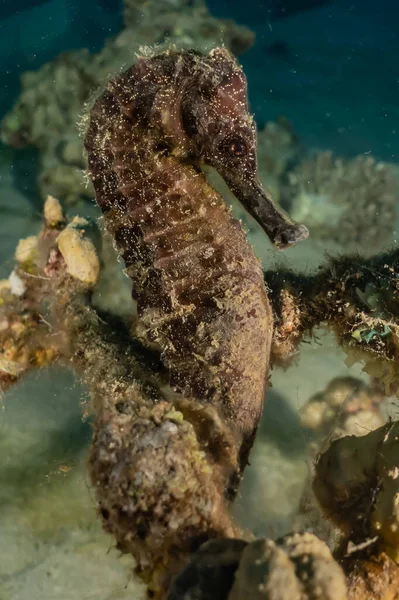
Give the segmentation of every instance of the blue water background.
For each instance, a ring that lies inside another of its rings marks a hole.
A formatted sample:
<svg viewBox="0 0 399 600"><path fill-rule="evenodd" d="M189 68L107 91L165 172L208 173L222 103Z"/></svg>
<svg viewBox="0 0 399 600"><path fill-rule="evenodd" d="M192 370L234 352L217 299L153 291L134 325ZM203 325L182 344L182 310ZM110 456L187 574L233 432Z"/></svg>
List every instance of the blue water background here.
<svg viewBox="0 0 399 600"><path fill-rule="evenodd" d="M252 28L256 33L256 42L253 48L241 57L248 79L252 109L260 125L283 114L290 118L303 143L308 146L332 149L339 154L349 156L365 152L386 160L398 161L399 146L399 4L393 0L347 0L336 0L326 6L277 21L271 21L267 9L269 0L208 0L209 9L215 16L231 18ZM118 32L122 23L122 4L120 0L53 0L22 11L23 4L36 0L17 0L13 3L17 14L9 15L13 8L10 0L1 0L0 13L8 15L0 21L0 113L4 114L12 105L18 95L20 74L27 69L36 69L65 50L85 47L94 52L102 47L106 39Z"/></svg>

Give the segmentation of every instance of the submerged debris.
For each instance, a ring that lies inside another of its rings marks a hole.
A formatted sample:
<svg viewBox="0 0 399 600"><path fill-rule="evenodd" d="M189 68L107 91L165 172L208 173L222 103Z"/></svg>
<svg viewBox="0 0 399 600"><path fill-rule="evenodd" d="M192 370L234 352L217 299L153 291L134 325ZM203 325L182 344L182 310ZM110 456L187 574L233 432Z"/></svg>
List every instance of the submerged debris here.
<svg viewBox="0 0 399 600"><path fill-rule="evenodd" d="M326 439L330 442L335 439L347 435L363 435L381 426L386 422L381 410L381 405L385 397L379 385L371 385L353 377L340 377L332 380L323 391L316 394L300 409L300 418L302 426L312 431L315 435L315 447Z"/></svg>
<svg viewBox="0 0 399 600"><path fill-rule="evenodd" d="M314 464L321 452L325 451L335 439L350 435L364 436L385 424L386 419L381 409L385 397L381 390L381 386L375 383L368 384L358 378L347 376L335 378L320 392L311 397L307 403L302 406L299 412L301 424L307 432L312 434L308 449L312 466L303 490L298 512L295 519L294 529L300 531L304 528L315 533L323 539L334 545L337 537L333 524L324 517L312 490L312 483L314 476Z"/></svg>
<svg viewBox="0 0 399 600"><path fill-rule="evenodd" d="M327 545L315 536L309 533L288 535L274 542L270 540L258 540L248 545L243 552L241 560L235 576L235 582L227 600L242 600L249 598L256 600L313 600L313 598L323 598L323 600L347 600L347 590L343 571L335 561Z"/></svg>
<svg viewBox="0 0 399 600"><path fill-rule="evenodd" d="M359 156L351 160L335 158L331 152L322 152L300 162L288 176L288 184L283 201L289 208L294 218L307 223L314 238L334 241L347 250L361 248L369 253L379 249L393 239L393 233L399 195L399 173L395 166L387 163L377 162L372 156Z"/></svg>
<svg viewBox="0 0 399 600"><path fill-rule="evenodd" d="M73 277L85 283L94 285L97 281L100 269L100 263L93 242L88 236L84 236L86 229L91 228L87 219L75 217L59 235L57 239L58 247L65 261L67 272Z"/></svg>
<svg viewBox="0 0 399 600"><path fill-rule="evenodd" d="M316 474L313 486L317 497L324 511L344 532L348 541L357 545L368 539L375 538L378 546L395 561L399 561L399 422L389 423L364 436L347 436L334 441L329 448L318 460L316 466Z"/></svg>
<svg viewBox="0 0 399 600"><path fill-rule="evenodd" d="M179 600L183 597L187 600L245 600L311 600L316 599L331 600L348 600L344 573L333 557L327 546L311 533L288 535L274 542L268 539L260 539L248 543L238 540L228 540L212 541L204 545L195 553L186 567L174 582L167 600Z"/></svg>
<svg viewBox="0 0 399 600"><path fill-rule="evenodd" d="M360 361L363 365L363 370L382 385L386 397L399 392L398 354L399 350L399 250L394 250L365 260L357 256L332 259L314 275L298 275L289 271L269 272L265 274L270 290L270 296L275 314L275 328L272 349L272 363L287 363L292 357L303 336L324 323L335 334L338 342L347 354L347 366ZM295 326L286 327L287 305L290 320Z"/></svg>
<svg viewBox="0 0 399 600"><path fill-rule="evenodd" d="M281 117L274 122L272 121L266 123L264 127L259 130L258 135L258 160L260 177L265 186L270 190L274 198L280 202L285 199L281 197L281 190L283 186L283 176L287 175L299 160L303 151L297 136L290 122L285 117Z"/></svg>

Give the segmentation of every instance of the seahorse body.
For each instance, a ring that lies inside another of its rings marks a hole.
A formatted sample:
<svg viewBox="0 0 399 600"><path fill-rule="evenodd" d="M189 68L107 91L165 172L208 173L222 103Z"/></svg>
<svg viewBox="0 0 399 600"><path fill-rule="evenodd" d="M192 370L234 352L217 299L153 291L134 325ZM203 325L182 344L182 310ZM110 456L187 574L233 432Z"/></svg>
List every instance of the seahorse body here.
<svg viewBox="0 0 399 600"><path fill-rule="evenodd" d="M196 399L204 406L213 406L239 435L245 450L240 460L245 462L262 410L272 334L272 314L266 293L260 263L255 257L239 222L233 219L221 195L209 185L200 168L202 161L215 166L255 216L278 243L290 243L304 236L304 230L279 213L256 181L256 132L248 111L245 76L227 51L218 49L205 56L192 52L166 52L150 58L141 58L129 69L112 80L92 108L85 144L88 153L89 171L107 227L112 233L133 284L133 296L137 302L139 319L138 334L148 344L158 349L169 372L171 386L186 397Z"/></svg>

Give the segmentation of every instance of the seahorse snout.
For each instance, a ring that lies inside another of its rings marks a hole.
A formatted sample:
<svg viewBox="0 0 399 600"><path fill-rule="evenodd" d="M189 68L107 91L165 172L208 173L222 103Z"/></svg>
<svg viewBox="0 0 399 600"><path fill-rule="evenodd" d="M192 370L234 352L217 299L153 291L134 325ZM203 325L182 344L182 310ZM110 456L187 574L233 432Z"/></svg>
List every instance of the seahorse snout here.
<svg viewBox="0 0 399 600"><path fill-rule="evenodd" d="M280 250L282 250L306 239L309 234L308 230L304 225L297 223L289 218L279 207L277 207L268 191L263 187L257 179L251 180L245 180L233 173L224 172L223 175L226 182L237 198L251 215L255 218L267 235L272 243Z"/></svg>

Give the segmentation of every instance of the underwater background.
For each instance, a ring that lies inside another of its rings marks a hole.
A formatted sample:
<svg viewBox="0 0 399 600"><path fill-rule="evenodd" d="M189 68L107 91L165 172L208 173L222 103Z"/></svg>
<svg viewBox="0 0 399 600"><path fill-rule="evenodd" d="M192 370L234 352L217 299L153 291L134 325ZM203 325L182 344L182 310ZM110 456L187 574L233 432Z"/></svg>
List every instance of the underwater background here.
<svg viewBox="0 0 399 600"><path fill-rule="evenodd" d="M79 1L1 0L0 5L0 278L9 277L18 240L38 233L44 198L50 193L61 200L69 213L99 217L82 172L86 168L78 128L86 103L109 76L131 63L140 47L168 43L205 50L224 43L238 56L248 79L250 104L259 129L259 168L263 182L291 216L309 226L310 239L284 253L277 253L257 226L224 190L236 214L245 221L251 241L265 268L284 266L306 273L318 267L328 253L376 254L397 244L399 183L399 6L391 0L336 1L220 0L117 0ZM86 393L71 371L54 367L37 369L2 395L0 418L0 600L63 599L119 600L144 597L143 589L131 574L131 559L116 552L112 539L102 531L86 472L86 457L91 434L90 418L83 418ZM274 537L300 526L322 528L307 499L307 483L320 434L339 429L349 432L369 431L397 412L396 401L376 391L359 364L348 367L345 355L331 335L321 331L301 346L300 354L288 370L274 368L260 430L235 510L241 523L256 534ZM104 249L106 273L96 294L98 307L124 316L132 312L129 287L109 247ZM343 406L349 393L351 399L361 397L355 422L346 420ZM10 359L11 348L0 347L0 368Z"/></svg>

